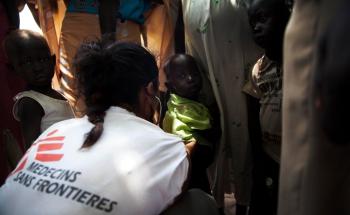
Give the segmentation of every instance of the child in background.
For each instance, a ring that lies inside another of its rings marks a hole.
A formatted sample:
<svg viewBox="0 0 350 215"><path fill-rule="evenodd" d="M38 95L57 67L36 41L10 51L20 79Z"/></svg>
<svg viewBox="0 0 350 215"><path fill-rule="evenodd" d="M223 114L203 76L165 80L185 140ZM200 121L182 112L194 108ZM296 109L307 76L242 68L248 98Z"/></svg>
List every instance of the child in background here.
<svg viewBox="0 0 350 215"><path fill-rule="evenodd" d="M55 56L51 55L49 47L45 39L40 34L26 30L17 30L10 33L4 40L4 49L10 64L15 72L27 83L27 90L18 94L15 98L15 103L13 109L13 113L15 118L20 121L26 149L28 149L36 138L51 125L57 122L74 117L73 113L68 103L65 98L51 87L51 81L54 75L55 61Z"/></svg>
<svg viewBox="0 0 350 215"><path fill-rule="evenodd" d="M244 86L243 91L248 94L249 131L251 138L254 158L253 177L253 188L250 214L277 214L278 181L281 146L281 135L282 123L281 119L282 95L282 52L284 31L290 16L290 11L284 0L253 0L248 10L249 21L253 32L253 37L257 44L265 50L265 54L258 60L253 69L248 83Z"/></svg>
<svg viewBox="0 0 350 215"><path fill-rule="evenodd" d="M213 160L215 148L214 144L219 138L213 119L209 110L202 104L198 102L198 96L202 86L202 81L199 69L193 57L185 54L178 54L171 57L164 67L167 80L166 85L170 94L167 104L167 109L162 124L164 131L178 135L182 138L187 146L194 147L193 153L191 156L192 167L189 188L199 188L210 194L210 188L206 170Z"/></svg>

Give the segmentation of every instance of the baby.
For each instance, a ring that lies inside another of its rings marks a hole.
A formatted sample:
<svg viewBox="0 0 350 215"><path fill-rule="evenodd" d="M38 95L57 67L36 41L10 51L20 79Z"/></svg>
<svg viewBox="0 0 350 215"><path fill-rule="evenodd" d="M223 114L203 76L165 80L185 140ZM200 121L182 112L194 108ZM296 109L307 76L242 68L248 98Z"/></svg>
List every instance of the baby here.
<svg viewBox="0 0 350 215"><path fill-rule="evenodd" d="M193 154L191 154L192 168L190 186L192 188L199 188L209 193L210 191L208 179L206 174L206 170L213 160L215 139L217 138L213 131L213 119L208 108L202 104L198 102L199 93L202 87L202 78L198 67L193 57L185 54L178 54L171 57L164 67L167 80L166 85L170 94L167 104L167 110L162 125L163 129L167 132L179 135L184 141L187 146L193 144L194 146Z"/></svg>

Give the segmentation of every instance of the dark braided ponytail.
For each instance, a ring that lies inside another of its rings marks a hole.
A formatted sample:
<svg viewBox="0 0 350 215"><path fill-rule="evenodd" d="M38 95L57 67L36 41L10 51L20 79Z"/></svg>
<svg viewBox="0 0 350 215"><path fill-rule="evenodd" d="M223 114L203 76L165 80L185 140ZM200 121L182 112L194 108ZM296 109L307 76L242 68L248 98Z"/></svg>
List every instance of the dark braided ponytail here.
<svg viewBox="0 0 350 215"><path fill-rule="evenodd" d="M152 54L137 44L118 42L106 46L101 42L88 42L82 44L78 51L74 60L74 66L76 70L78 93L84 98L88 120L95 125L86 136L82 148L88 148L95 144L102 135L104 128L104 120L107 110L112 106L118 106L122 104L126 104L131 107L138 106L138 97L140 89L145 86L150 82L158 78L158 70L156 62Z"/></svg>
<svg viewBox="0 0 350 215"><path fill-rule="evenodd" d="M104 112L109 108L107 107L102 107L104 108L93 110L90 109L92 108L88 108L87 117L88 115L88 120L95 125L86 136L86 138L82 146L82 148L87 148L93 145L99 139L102 134L104 127L103 128L104 118L106 113Z"/></svg>

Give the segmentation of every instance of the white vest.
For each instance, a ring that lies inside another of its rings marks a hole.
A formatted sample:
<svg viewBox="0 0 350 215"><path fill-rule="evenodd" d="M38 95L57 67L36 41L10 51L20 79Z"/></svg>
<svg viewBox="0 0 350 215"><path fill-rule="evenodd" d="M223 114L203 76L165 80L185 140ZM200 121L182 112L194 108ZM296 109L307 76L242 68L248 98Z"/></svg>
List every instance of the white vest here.
<svg viewBox="0 0 350 215"><path fill-rule="evenodd" d="M21 121L18 115L18 103L23 97L28 97L34 100L40 104L44 111L44 115L41 121L41 132L45 131L48 128L55 123L62 121L67 119L74 118L73 112L68 102L69 101L56 99L35 91L31 90L19 93L14 97L15 103L13 107L13 113L14 117L17 121Z"/></svg>
<svg viewBox="0 0 350 215"><path fill-rule="evenodd" d="M117 107L113 107L108 110L105 118L103 134L95 145L86 149L81 149L85 135L94 126L85 118L68 120L54 124L39 137L25 155L0 190L0 214L158 214L170 205L181 192L183 184L187 177L189 165L184 145L180 138L164 132L158 127L151 123L142 119L123 109Z"/></svg>

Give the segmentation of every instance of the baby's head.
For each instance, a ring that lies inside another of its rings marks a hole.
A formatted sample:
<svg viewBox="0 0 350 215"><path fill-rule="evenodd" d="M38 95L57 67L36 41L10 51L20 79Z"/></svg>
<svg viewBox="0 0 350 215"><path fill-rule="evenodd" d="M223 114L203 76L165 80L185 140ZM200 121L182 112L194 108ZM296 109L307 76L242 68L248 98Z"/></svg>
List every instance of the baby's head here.
<svg viewBox="0 0 350 215"><path fill-rule="evenodd" d="M55 56L51 55L49 47L44 37L37 33L27 30L17 30L10 33L5 39L3 43L5 53L11 66L12 66L14 71L18 74L26 81L28 85L36 87L46 87L51 86L51 81L54 74L55 60Z"/></svg>
<svg viewBox="0 0 350 215"><path fill-rule="evenodd" d="M250 5L248 9L249 22L253 31L253 36L256 43L264 49L268 49L279 48L282 44L283 37L285 28L289 19L290 12L285 0L252 0Z"/></svg>
<svg viewBox="0 0 350 215"><path fill-rule="evenodd" d="M202 81L201 76L198 65L197 65L195 60L192 56L185 54L176 54L170 58L164 67L164 72L165 70L167 80L166 85L169 91L182 97L190 99L196 99L202 87Z"/></svg>

